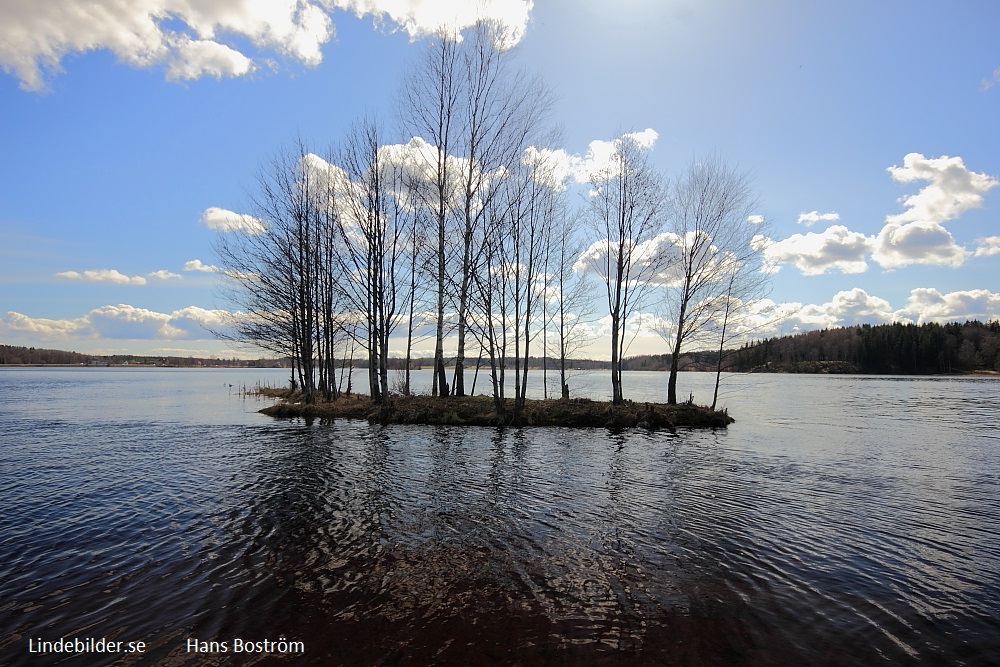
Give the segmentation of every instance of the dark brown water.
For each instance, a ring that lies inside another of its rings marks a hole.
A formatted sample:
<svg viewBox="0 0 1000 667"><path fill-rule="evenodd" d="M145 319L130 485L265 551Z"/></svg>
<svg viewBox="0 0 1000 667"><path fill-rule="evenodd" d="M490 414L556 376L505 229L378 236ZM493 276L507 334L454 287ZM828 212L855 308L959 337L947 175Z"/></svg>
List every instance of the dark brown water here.
<svg viewBox="0 0 1000 667"><path fill-rule="evenodd" d="M996 664L1000 656L1000 382L994 379L894 379L760 376L732 379L726 402L739 421L726 431L660 433L549 429L506 430L371 426L356 422L271 421L233 391L264 376L261 371L49 370L0 370L0 665L103 664L539 665L543 664L748 665ZM143 654L31 654L31 644L63 638L145 641ZM304 653L233 653L234 639L302 642ZM667 378L658 374L633 374L633 396L656 395ZM228 653L188 652L189 640L225 642ZM693 374L682 378L682 391L704 392L708 380ZM603 391L602 377L582 377L576 386Z"/></svg>

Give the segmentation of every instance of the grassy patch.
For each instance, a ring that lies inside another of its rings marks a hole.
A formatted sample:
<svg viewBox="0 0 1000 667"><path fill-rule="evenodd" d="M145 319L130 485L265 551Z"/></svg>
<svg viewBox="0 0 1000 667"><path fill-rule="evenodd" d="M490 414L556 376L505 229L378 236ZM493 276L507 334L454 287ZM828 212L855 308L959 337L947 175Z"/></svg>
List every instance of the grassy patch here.
<svg viewBox="0 0 1000 667"><path fill-rule="evenodd" d="M342 397L334 401L307 405L301 402L301 397L286 390L268 389L259 393L283 400L260 411L274 417L305 417L363 419L378 423L480 426L519 426L639 428L652 429L685 427L706 428L724 427L735 421L724 411L715 411L705 407L689 404L670 405L657 403L626 402L620 405L583 399L563 400L527 400L521 414L515 414L513 401L507 401L504 413L498 415L492 398L483 396L465 397L394 396L386 409L372 402L365 396Z"/></svg>

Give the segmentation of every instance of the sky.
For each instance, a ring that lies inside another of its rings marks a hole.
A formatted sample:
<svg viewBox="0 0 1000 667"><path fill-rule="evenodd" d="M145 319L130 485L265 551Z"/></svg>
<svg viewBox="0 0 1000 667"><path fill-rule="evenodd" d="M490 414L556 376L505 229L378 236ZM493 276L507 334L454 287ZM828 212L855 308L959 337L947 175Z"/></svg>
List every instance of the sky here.
<svg viewBox="0 0 1000 667"><path fill-rule="evenodd" d="M478 2L383 0L4 0L0 5L0 343L104 353L257 357L257 352L215 339L209 331L231 307L219 290L211 244L237 212L245 212L256 172L267 159L299 137L321 151L346 135L352 124L370 112L391 115L402 78L439 26L464 27L484 15L514 28L518 64L539 74L556 96L552 118L561 127L564 151L580 163L617 136L634 131L647 139L650 159L670 177L700 156L716 153L728 164L750 172L771 239L766 256L773 280L768 300L759 306L770 323L761 336L864 323L1000 319L1000 12L995 0L944 3L927 0L804 2L797 0L482 0ZM664 353L668 346L654 331L640 331L627 353ZM580 356L608 358L601 320L596 320L593 342Z"/></svg>

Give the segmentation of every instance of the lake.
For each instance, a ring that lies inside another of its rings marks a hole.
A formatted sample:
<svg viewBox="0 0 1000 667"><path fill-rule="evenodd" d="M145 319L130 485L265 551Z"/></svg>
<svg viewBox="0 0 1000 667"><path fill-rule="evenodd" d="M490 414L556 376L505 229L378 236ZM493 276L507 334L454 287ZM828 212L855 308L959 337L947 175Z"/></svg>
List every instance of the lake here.
<svg viewBox="0 0 1000 667"><path fill-rule="evenodd" d="M726 430L670 432L377 426L355 421L273 420L255 412L268 402L242 396L241 387L287 382L287 371L244 369L0 369L0 665L124 664L507 665L794 665L998 664L1000 643L1000 378L746 375L725 378L720 402L738 421ZM625 373L626 398L662 401L666 373ZM606 372L585 372L570 380L573 394L604 398L611 392ZM690 372L679 377L679 395L710 403L711 375Z"/></svg>

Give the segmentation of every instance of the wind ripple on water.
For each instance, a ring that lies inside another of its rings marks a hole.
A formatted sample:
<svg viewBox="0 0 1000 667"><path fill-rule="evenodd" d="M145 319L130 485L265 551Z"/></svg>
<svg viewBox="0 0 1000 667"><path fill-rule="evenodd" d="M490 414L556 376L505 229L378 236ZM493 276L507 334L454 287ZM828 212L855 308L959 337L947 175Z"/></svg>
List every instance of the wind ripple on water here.
<svg viewBox="0 0 1000 667"><path fill-rule="evenodd" d="M27 637L102 636L147 640L150 663L199 664L199 657L182 651L187 638L302 639L309 664L745 664L989 664L1000 651L1000 538L995 520L1000 513L997 453L980 443L978 422L961 445L949 446L959 432L949 420L924 423L918 433L937 447L913 447L917 433L898 420L894 438L883 437L864 422L845 423L828 414L811 426L824 434L817 439L793 415L787 429L773 430L780 415L726 431L661 433L535 429L517 430L381 427L358 423L259 422L241 427L113 420L79 425L67 416L18 430L2 464L20 472L0 478L7 510L0 518L0 628L0 664L31 664L22 648Z"/></svg>

